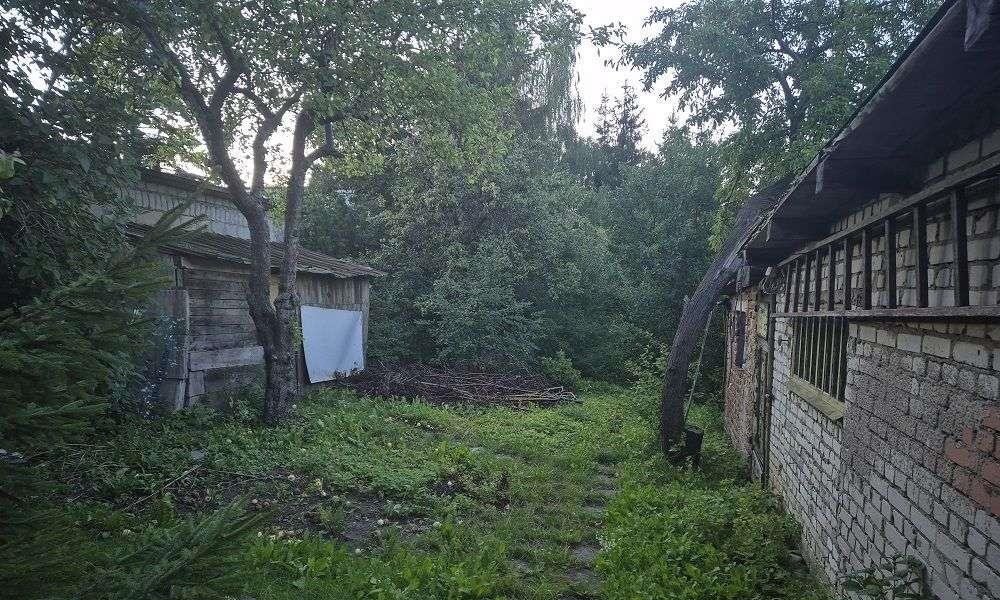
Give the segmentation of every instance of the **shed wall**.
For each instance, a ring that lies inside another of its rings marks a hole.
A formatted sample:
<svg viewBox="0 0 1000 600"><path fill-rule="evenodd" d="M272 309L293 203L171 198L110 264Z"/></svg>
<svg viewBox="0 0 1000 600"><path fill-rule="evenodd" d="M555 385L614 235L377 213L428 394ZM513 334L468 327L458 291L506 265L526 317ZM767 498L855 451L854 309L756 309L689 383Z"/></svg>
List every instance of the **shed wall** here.
<svg viewBox="0 0 1000 600"><path fill-rule="evenodd" d="M754 392L756 388L755 367L757 360L758 349L756 331L756 293L754 289L748 289L735 298L731 304L727 326L726 365L725 418L726 431L732 442L744 456L750 457L754 415ZM736 361L738 328L737 312L744 312L746 316L742 333L745 337L744 361L741 367Z"/></svg>
<svg viewBox="0 0 1000 600"><path fill-rule="evenodd" d="M172 313L186 316L181 328L184 340L175 340L170 347L183 346L185 364L182 376L176 381L161 381L157 384L164 389L157 394L170 397L170 409L202 403L215 403L222 394L240 389L263 378L263 350L257 340L255 327L251 318L245 292L248 272L245 268L227 263L191 257L174 257L175 279L179 285L172 295L184 307L172 309ZM302 272L297 279L301 302L310 305L362 312L366 344L370 281L365 278L340 279ZM277 280L272 279L272 295L277 292Z"/></svg>
<svg viewBox="0 0 1000 600"><path fill-rule="evenodd" d="M929 589L940 600L1000 599L1000 412L1000 323L951 318L929 322L904 321L858 322L850 324L847 351L846 411L843 420L832 420L792 391L789 384L793 330L790 319L775 319L769 485L803 527L803 551L818 573L835 583L847 574L900 555L914 556L927 568ZM997 223L1000 200L995 182L969 189L968 237L970 304L995 306L1000 300L1000 231ZM929 215L927 234L930 262L930 306L953 305L950 216L943 211ZM726 397L727 428L737 448L748 456L745 431L753 400L743 373L735 373L731 365ZM960 144L928 169L928 182L968 166L1000 150L1000 132ZM915 252L908 223L900 222L897 230L898 304L915 305ZM873 246L873 307L887 306L887 286L882 272L886 240L876 237ZM835 232L885 210L900 199L884 195L830 228ZM854 290L860 290L860 248L855 244L853 255ZM843 306L843 279L839 272L835 282L837 304ZM821 297L825 299L828 266L824 265ZM738 300L749 310L752 305L747 291ZM845 253L839 251L835 262L841 272ZM784 294L777 295L777 306L784 305Z"/></svg>

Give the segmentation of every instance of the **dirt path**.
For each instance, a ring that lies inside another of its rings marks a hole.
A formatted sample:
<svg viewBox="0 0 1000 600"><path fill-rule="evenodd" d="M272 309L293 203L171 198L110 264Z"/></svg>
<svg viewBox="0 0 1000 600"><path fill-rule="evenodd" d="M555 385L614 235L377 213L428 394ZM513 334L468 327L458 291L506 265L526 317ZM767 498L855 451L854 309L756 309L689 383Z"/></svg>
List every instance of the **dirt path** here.
<svg viewBox="0 0 1000 600"><path fill-rule="evenodd" d="M584 509L589 516L593 517L593 527L587 539L574 545L571 550L573 565L568 569L566 576L571 585L571 591L561 596L561 600L578 600L588 598L598 598L600 589L600 579L595 569L595 560L600 548L595 536L602 528L608 502L618 491L615 479L615 469L613 465L598 464L598 472L590 496Z"/></svg>

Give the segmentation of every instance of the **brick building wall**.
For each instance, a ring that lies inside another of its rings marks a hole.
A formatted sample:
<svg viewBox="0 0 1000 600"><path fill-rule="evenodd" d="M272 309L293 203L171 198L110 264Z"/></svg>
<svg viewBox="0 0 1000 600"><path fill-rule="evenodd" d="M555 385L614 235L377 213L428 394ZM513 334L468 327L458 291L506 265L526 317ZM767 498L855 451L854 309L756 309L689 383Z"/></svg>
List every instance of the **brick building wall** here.
<svg viewBox="0 0 1000 600"><path fill-rule="evenodd" d="M987 326L981 323L895 323L851 324L848 343L847 408L843 421L832 420L790 390L791 330L788 319L776 319L770 485L803 527L803 549L810 562L830 581L897 555L915 555L928 569L930 589L940 599L1000 598L1000 462L996 436L1000 426L997 373L1000 369L1000 325Z"/></svg>
<svg viewBox="0 0 1000 600"><path fill-rule="evenodd" d="M729 438L744 456L749 456L751 451L751 436L753 429L754 410L755 368L757 357L757 339L755 334L756 306L753 290L747 290L733 301L727 316L726 374L725 409L725 425ZM737 315L740 311L746 314L742 333L744 337L744 363L738 366L736 360L737 344Z"/></svg>
<svg viewBox="0 0 1000 600"><path fill-rule="evenodd" d="M1000 427L1000 324L952 318L933 322L856 321L848 327L844 418L834 420L790 387L793 338L792 319L775 318L769 484L786 508L803 526L803 552L818 574L835 583L850 573L901 555L913 556L927 568L927 583L935 599L1000 599ZM970 295L971 305L1000 304L1000 196L996 179L966 188ZM952 223L943 203L928 210L929 305L953 305ZM739 371L730 366L726 398L727 429L735 445L748 457L754 399L752 362ZM897 301L900 306L915 306L916 255L910 223L900 219L896 227ZM959 146L928 168L928 183L1000 151L1000 133L991 133ZM872 235L873 308L888 305L884 266L885 238ZM831 227L833 233L882 213L903 198L883 195ZM843 307L843 249L835 253L835 300ZM855 241L851 253L854 295L861 289L861 248ZM753 290L745 290L735 302L750 311ZM829 260L824 258L821 297L825 299ZM784 294L777 295L777 306L784 305Z"/></svg>

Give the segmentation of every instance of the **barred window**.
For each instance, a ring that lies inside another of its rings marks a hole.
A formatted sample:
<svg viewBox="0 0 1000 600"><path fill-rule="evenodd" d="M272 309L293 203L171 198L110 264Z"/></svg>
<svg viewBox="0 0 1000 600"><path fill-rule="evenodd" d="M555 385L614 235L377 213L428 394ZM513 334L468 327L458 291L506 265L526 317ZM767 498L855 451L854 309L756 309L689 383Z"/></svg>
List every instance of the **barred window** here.
<svg viewBox="0 0 1000 600"><path fill-rule="evenodd" d="M842 418L846 373L848 328L846 319L839 317L800 317L792 319L794 331L793 344L792 373L795 392L832 418ZM800 385L805 382L809 387Z"/></svg>

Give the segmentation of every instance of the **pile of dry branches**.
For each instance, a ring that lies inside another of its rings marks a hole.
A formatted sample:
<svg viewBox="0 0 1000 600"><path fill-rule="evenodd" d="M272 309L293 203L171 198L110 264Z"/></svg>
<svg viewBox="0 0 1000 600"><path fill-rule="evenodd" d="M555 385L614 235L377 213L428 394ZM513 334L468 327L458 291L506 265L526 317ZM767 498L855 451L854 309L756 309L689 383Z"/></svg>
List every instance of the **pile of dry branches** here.
<svg viewBox="0 0 1000 600"><path fill-rule="evenodd" d="M561 402L577 400L575 394L539 375L493 373L455 368L434 367L418 363L376 363L338 383L367 396L421 398L434 404L460 404L525 406L530 405L548 406Z"/></svg>

